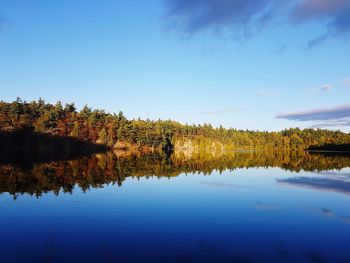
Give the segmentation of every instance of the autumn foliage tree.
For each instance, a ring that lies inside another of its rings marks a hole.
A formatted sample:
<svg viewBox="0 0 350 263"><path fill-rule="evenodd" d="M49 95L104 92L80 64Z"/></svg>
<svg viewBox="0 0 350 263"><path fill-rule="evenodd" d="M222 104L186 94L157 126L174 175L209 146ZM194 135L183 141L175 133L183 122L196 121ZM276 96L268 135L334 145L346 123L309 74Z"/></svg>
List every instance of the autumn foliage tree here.
<svg viewBox="0 0 350 263"><path fill-rule="evenodd" d="M163 148L176 141L185 139L196 140L204 144L209 141L229 146L233 149L306 149L312 146L320 146L328 144L337 145L350 143L350 134L339 131L335 131L320 129L306 129L292 128L277 132L238 130L233 128L215 127L209 124L195 125L183 124L170 120L157 120L127 119L121 110L118 114L105 112L104 110L92 109L86 105L79 112L73 102L65 105L60 102L53 104L47 103L43 100L27 102L18 98L10 103L0 101L0 131L13 131L29 126L37 132L61 136L69 136L85 141L104 144L112 147L118 142L124 142L131 145Z"/></svg>

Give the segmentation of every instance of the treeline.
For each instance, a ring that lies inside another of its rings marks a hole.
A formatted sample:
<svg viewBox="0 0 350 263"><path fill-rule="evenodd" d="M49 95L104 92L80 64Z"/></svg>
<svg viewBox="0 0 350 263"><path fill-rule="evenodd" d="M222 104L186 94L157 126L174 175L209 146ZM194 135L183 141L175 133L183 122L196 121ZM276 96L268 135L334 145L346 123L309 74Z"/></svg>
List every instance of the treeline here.
<svg viewBox="0 0 350 263"><path fill-rule="evenodd" d="M203 143L214 142L220 143L228 149L307 149L314 146L350 144L350 134L341 132L321 129L302 129L296 128L288 129L278 132L239 130L232 128L214 127L210 124L196 125L186 125L170 120L144 120L138 119L128 120L121 111L117 114L112 114L102 110L94 110L86 106L78 112L74 103L63 105L59 102L53 105L42 100L27 102L18 99L12 103L0 102L0 130L7 131L17 130L26 127L32 127L37 132L60 136L68 136L91 142L119 148L134 146L145 146L155 148L170 148L177 141L185 139L196 140Z"/></svg>
<svg viewBox="0 0 350 263"><path fill-rule="evenodd" d="M112 114L108 113L103 110L93 110L87 106L78 112L74 103L63 105L59 101L55 104L46 103L41 98L37 101L27 102L18 98L13 103L0 102L0 130L7 131L12 131L30 127L36 132L60 136L68 136L95 143L102 144L112 147L118 142L123 146L128 147L127 143L131 144L146 145L156 147L164 147L171 137L171 128L174 122L168 121L128 120L121 111L117 114Z"/></svg>

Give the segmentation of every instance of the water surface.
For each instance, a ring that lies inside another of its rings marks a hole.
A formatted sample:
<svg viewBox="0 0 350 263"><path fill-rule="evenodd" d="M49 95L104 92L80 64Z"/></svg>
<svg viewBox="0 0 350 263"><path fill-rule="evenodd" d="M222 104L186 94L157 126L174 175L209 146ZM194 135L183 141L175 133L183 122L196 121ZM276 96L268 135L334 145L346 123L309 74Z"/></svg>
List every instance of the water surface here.
<svg viewBox="0 0 350 263"><path fill-rule="evenodd" d="M219 156L172 156L168 158L159 155L137 156L125 156L112 153L96 155L75 160L37 164L23 167L4 164L0 166L0 262L350 262L350 157L297 152L242 152Z"/></svg>

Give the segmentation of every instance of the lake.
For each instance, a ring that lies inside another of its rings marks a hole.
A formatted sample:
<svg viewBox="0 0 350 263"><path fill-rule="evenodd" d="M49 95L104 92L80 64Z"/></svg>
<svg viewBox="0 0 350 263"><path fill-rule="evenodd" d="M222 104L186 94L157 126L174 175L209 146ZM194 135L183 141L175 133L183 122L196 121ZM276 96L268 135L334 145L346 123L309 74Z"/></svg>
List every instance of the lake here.
<svg viewBox="0 0 350 263"><path fill-rule="evenodd" d="M66 160L47 163L0 164L0 262L232 262L350 262L350 156L326 153L250 151L241 151L218 156L208 155L187 156L179 154L170 156L114 153L99 154L74 160Z"/></svg>

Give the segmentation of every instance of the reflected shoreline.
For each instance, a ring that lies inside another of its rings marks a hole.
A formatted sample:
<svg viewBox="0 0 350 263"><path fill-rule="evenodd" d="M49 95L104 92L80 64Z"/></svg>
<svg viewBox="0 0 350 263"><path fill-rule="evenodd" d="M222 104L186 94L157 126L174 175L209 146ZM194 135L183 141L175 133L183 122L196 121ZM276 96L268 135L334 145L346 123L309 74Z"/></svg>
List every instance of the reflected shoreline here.
<svg viewBox="0 0 350 263"><path fill-rule="evenodd" d="M22 194L34 195L38 197L45 193L52 192L57 195L61 193L72 193L75 186L85 191L91 188L100 188L111 183L120 186L127 177L137 178L142 177L146 178L155 177L159 178L163 177L172 178L184 173L189 174L201 173L208 176L215 171L221 173L227 170L254 168L279 168L287 171L298 172L302 171L317 172L342 169L350 166L350 157L342 155L332 155L313 152L299 151L250 151L230 152L219 155L215 155L204 153L189 156L181 153L176 153L169 155L159 153L147 154L139 152L109 151L109 152L91 155L72 160L65 160L42 163L34 163L30 166L24 166L9 164L0 165L0 193L8 193L16 197Z"/></svg>

